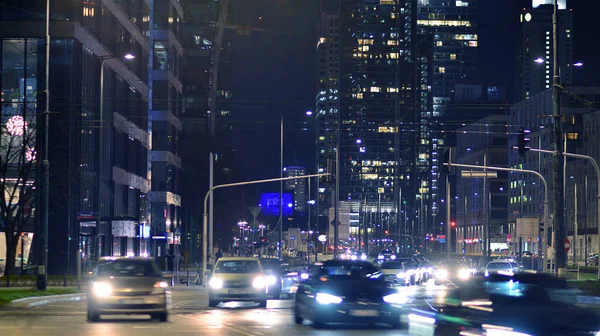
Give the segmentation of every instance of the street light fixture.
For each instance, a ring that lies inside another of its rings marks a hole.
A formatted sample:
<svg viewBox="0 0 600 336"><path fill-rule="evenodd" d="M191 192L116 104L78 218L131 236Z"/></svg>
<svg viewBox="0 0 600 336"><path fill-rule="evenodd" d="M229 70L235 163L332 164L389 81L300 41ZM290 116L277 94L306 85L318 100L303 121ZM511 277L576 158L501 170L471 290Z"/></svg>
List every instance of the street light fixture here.
<svg viewBox="0 0 600 336"><path fill-rule="evenodd" d="M533 61L539 64L541 64L545 62L545 61L542 57L536 59Z"/></svg>
<svg viewBox="0 0 600 336"><path fill-rule="evenodd" d="M136 58L136 56L130 53L128 53L124 55L124 58L128 60L131 60Z"/></svg>
<svg viewBox="0 0 600 336"><path fill-rule="evenodd" d="M312 116L313 114L314 113L310 110L307 110L306 113L307 116Z"/></svg>
<svg viewBox="0 0 600 336"><path fill-rule="evenodd" d="M582 67L583 65L583 63L581 62L577 62L573 64L573 66L578 67Z"/></svg>

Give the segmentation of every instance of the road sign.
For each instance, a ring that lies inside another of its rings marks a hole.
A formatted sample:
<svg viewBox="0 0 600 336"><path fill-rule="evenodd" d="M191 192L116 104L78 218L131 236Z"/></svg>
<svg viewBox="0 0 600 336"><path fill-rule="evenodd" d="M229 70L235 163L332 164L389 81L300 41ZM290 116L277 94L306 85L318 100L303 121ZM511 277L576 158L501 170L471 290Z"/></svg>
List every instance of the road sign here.
<svg viewBox="0 0 600 336"><path fill-rule="evenodd" d="M326 242L327 240L327 239L326 235L320 235L318 238L319 241L322 242Z"/></svg>
<svg viewBox="0 0 600 336"><path fill-rule="evenodd" d="M311 241L308 243L308 247L311 249L314 248L314 244L315 245L313 241Z"/></svg>
<svg viewBox="0 0 600 336"><path fill-rule="evenodd" d="M174 235L177 236L181 236L181 232L180 228L176 228L174 232Z"/></svg>
<svg viewBox="0 0 600 336"><path fill-rule="evenodd" d="M569 252L570 248L570 243L571 243L569 239L567 238L565 238L565 253Z"/></svg>
<svg viewBox="0 0 600 336"><path fill-rule="evenodd" d="M480 171L466 170L462 170L461 173L461 177L464 178L497 178L497 171Z"/></svg>

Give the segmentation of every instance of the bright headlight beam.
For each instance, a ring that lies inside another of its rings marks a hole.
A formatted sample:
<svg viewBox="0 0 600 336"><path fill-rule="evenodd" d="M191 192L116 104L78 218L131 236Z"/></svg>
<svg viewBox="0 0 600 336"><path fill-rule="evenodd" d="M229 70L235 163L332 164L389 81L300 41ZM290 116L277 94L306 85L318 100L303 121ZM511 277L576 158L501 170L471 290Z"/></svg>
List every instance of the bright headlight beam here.
<svg viewBox="0 0 600 336"><path fill-rule="evenodd" d="M267 284L272 285L273 285L277 282L277 278L275 276L269 275L271 276L267 276L266 279Z"/></svg>
<svg viewBox="0 0 600 336"><path fill-rule="evenodd" d="M315 298L318 303L323 304L337 304L341 303L343 299L340 297L333 295L325 293L317 293Z"/></svg>
<svg viewBox="0 0 600 336"><path fill-rule="evenodd" d="M214 289L219 289L223 287L223 282L221 279L214 277L212 277L209 282L209 286Z"/></svg>
<svg viewBox="0 0 600 336"><path fill-rule="evenodd" d="M257 289L264 288L266 285L266 280L264 277L260 276L258 277L256 277L253 282L253 287Z"/></svg>
<svg viewBox="0 0 600 336"><path fill-rule="evenodd" d="M408 302L408 297L405 295L398 293L394 293L383 297L384 302L391 304L404 304Z"/></svg>
<svg viewBox="0 0 600 336"><path fill-rule="evenodd" d="M112 287L110 284L103 282L95 282L93 285L92 290L93 294L98 297L107 297L111 295L112 295Z"/></svg>

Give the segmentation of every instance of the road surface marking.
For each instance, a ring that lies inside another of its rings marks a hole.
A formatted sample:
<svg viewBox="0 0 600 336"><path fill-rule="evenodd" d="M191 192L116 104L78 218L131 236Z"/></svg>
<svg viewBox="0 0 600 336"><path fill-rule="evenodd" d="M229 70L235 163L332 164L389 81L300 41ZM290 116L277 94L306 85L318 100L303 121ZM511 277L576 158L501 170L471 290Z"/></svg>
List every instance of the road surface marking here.
<svg viewBox="0 0 600 336"><path fill-rule="evenodd" d="M264 336L263 334L259 333L248 332L243 330L241 330L230 325L223 323L219 324L224 328L235 332L245 336ZM185 318L194 320L199 322L208 323L213 323L204 318L205 319L200 319L189 316L183 315L177 315L184 318Z"/></svg>

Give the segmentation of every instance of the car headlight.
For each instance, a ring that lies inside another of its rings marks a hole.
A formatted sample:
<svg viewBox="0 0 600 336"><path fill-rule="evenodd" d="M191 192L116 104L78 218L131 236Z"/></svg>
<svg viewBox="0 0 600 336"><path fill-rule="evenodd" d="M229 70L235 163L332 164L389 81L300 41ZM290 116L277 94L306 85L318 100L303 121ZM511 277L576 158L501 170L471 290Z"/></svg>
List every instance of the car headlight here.
<svg viewBox="0 0 600 336"><path fill-rule="evenodd" d="M366 260L367 258L368 257L364 254L361 255L361 260Z"/></svg>
<svg viewBox="0 0 600 336"><path fill-rule="evenodd" d="M266 280L264 277L260 276L259 276L255 278L253 282L253 287L257 289L260 289L265 287L266 285Z"/></svg>
<svg viewBox="0 0 600 336"><path fill-rule="evenodd" d="M404 279L406 276L407 275L403 272L399 272L396 276L397 278Z"/></svg>
<svg viewBox="0 0 600 336"><path fill-rule="evenodd" d="M391 304L404 304L408 302L408 299L406 295L399 293L392 293L394 294L390 294L383 297L384 302Z"/></svg>
<svg viewBox="0 0 600 336"><path fill-rule="evenodd" d="M214 289L219 289L223 287L223 281L220 279L216 277L212 277L209 282L209 286Z"/></svg>
<svg viewBox="0 0 600 336"><path fill-rule="evenodd" d="M448 276L448 271L444 269L441 269L436 272L436 277L443 279L447 278Z"/></svg>
<svg viewBox="0 0 600 336"><path fill-rule="evenodd" d="M305 280L309 278L309 274L307 273L301 273L300 278L300 279Z"/></svg>
<svg viewBox="0 0 600 336"><path fill-rule="evenodd" d="M315 298L318 303L323 304L337 304L341 303L343 299L341 297L325 293L317 293Z"/></svg>
<svg viewBox="0 0 600 336"><path fill-rule="evenodd" d="M461 269L459 272L459 278L463 280L465 280L469 278L471 274L470 270L466 269Z"/></svg>
<svg viewBox="0 0 600 336"><path fill-rule="evenodd" d="M489 276L489 272L486 270L484 274L485 277L488 277Z"/></svg>
<svg viewBox="0 0 600 336"><path fill-rule="evenodd" d="M391 255L390 259L391 257L391 260L395 260L396 258L396 256L395 255Z"/></svg>
<svg viewBox="0 0 600 336"><path fill-rule="evenodd" d="M378 259L381 259L379 260L386 258L382 255L380 255L379 254Z"/></svg>
<svg viewBox="0 0 600 336"><path fill-rule="evenodd" d="M112 287L110 284L103 282L94 282L92 287L92 291L95 296L98 297L107 297L112 295Z"/></svg>
<svg viewBox="0 0 600 336"><path fill-rule="evenodd" d="M266 281L268 285L273 285L277 282L277 278L274 276L272 275L270 275L266 277Z"/></svg>
<svg viewBox="0 0 600 336"><path fill-rule="evenodd" d="M357 256L356 255L352 255L351 258L351 260L357 260Z"/></svg>

